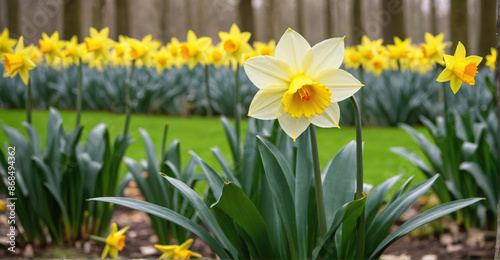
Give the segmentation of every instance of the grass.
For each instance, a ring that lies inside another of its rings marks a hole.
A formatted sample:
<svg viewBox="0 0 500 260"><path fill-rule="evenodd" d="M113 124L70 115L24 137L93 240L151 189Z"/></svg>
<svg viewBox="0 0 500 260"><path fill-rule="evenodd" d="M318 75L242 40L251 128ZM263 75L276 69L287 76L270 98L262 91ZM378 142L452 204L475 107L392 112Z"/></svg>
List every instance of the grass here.
<svg viewBox="0 0 500 260"><path fill-rule="evenodd" d="M181 144L182 163L186 164L190 156L188 152L192 150L220 173L220 168L209 149L216 145L220 148L226 159L231 160L229 147L227 143L222 125L217 117L212 119L197 117L182 118L157 115L147 115L137 114L132 116L130 128L133 134L132 138L136 141L127 149L126 156L138 160L146 158L145 150L138 129L143 128L148 132L159 155L164 125L169 124L167 146L173 139L179 139ZM364 163L365 183L376 185L382 182L386 179L406 170L405 179L411 175L416 175L413 184L417 183L425 179L418 169L398 156L390 152L389 147L404 146L420 155L419 148L406 132L398 128L387 128L369 127L363 129L364 151ZM343 127L339 129L327 129L317 128L318 145L321 167L323 168L342 146L355 139L355 127ZM82 140L84 140L92 128L99 123L106 123L113 139L122 132L125 119L125 115L102 112L85 111L82 115L81 122L84 127ZM0 123L19 129L24 135L27 135L22 123L25 119L25 110L10 110L0 109ZM34 110L32 117L32 123L38 131L44 148L49 111L42 110ZM74 128L76 116L75 111L60 111L63 121L63 126L68 132ZM5 134L0 130L0 143L7 141ZM247 122L242 120L242 131L246 131ZM126 166L121 166L122 177L127 171ZM424 127L416 127L421 132L427 134Z"/></svg>

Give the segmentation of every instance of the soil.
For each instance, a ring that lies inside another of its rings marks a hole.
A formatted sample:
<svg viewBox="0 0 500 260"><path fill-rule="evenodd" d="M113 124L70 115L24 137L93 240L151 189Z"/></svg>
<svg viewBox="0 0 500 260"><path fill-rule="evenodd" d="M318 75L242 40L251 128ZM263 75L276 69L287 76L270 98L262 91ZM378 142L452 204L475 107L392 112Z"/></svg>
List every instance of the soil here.
<svg viewBox="0 0 500 260"><path fill-rule="evenodd" d="M430 232L432 235L423 235L424 232L417 230L402 238L386 249L381 259L423 259L427 260L440 259L493 259L495 247L495 238L496 232L471 229L466 232L460 230L454 222L441 220L438 225L442 227L439 234L433 235L437 232ZM149 218L146 213L119 206L117 206L112 221L117 223L119 229L129 224L130 228L127 232L126 245L119 253L120 258L157 258L162 254L152 246L159 241L151 227ZM0 242L0 258L66 258L70 259L83 258L99 258L104 247L103 243L92 241L77 241L74 245L62 246L53 246L35 249L30 245L16 245L16 253L13 254L7 250L6 237L2 235ZM204 258L214 259L218 257L199 237L193 236L194 241L190 250L202 254ZM8 230L7 219L5 215L0 215L0 234L7 234ZM133 188L128 192L128 197L141 199L140 193ZM409 209L406 214L412 215L418 205ZM393 229L397 228L396 224Z"/></svg>

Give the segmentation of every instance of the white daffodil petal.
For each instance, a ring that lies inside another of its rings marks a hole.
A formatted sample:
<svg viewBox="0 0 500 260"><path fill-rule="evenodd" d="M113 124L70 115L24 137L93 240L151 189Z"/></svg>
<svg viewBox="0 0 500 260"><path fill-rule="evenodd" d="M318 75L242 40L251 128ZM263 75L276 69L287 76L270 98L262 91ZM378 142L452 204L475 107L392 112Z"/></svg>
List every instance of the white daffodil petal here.
<svg viewBox="0 0 500 260"><path fill-rule="evenodd" d="M312 123L317 126L325 128L338 127L340 116L340 109L338 103L334 102L330 103L329 107L325 108L322 114L320 115L315 115L312 120Z"/></svg>
<svg viewBox="0 0 500 260"><path fill-rule="evenodd" d="M301 68L302 60L304 56L311 47L305 38L301 35L292 29L288 29L283 35L279 41L276 47L275 52L275 57L288 63L294 73L302 73Z"/></svg>
<svg viewBox="0 0 500 260"><path fill-rule="evenodd" d="M304 73L309 76L313 77L317 76L320 72L324 70L333 68L338 69L342 63L344 58L344 38L333 38L331 39L325 40L319 43L314 46L306 53L302 62L302 68L304 68Z"/></svg>
<svg viewBox="0 0 500 260"><path fill-rule="evenodd" d="M255 118L263 120L268 120L275 119L283 113L278 110L284 110L281 101L286 88L282 88L281 86L271 86L266 88L259 90L254 97L250 105L248 115Z"/></svg>
<svg viewBox="0 0 500 260"><path fill-rule="evenodd" d="M297 118L293 118L287 113L286 112L283 116L278 118L281 127L287 135L291 137L294 141L298 138L299 135L305 131L310 124L312 117L308 119L304 117Z"/></svg>
<svg viewBox="0 0 500 260"><path fill-rule="evenodd" d="M270 86L277 85L284 86L288 86L293 76L292 71L289 65L285 62L270 56L258 56L249 59L243 63L245 71L247 75L254 85L261 89Z"/></svg>
<svg viewBox="0 0 500 260"><path fill-rule="evenodd" d="M332 102L338 102L343 100L355 94L363 85L363 84L348 72L340 69L329 69L321 72L316 78L312 78L312 80L321 84L325 84L328 88L332 94Z"/></svg>

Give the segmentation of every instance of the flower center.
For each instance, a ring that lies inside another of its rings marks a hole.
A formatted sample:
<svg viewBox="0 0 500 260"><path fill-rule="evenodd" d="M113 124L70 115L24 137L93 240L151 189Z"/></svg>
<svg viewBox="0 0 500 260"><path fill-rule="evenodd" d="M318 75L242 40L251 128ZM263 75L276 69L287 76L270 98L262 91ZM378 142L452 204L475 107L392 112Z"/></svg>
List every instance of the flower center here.
<svg viewBox="0 0 500 260"><path fill-rule="evenodd" d="M117 44L114 48L115 48L116 54L117 57L121 57L125 52L125 48L122 46Z"/></svg>
<svg viewBox="0 0 500 260"><path fill-rule="evenodd" d="M321 115L326 107L328 107L331 101L331 93L325 85L313 81L308 77L304 75L296 75L291 82L288 91L284 94L281 102L285 107L285 112L289 114L292 117L299 118L302 116L309 118L310 116Z"/></svg>
<svg viewBox="0 0 500 260"><path fill-rule="evenodd" d="M175 253L175 258L178 259L190 259L191 257L191 251L189 250L180 250Z"/></svg>
<svg viewBox="0 0 500 260"><path fill-rule="evenodd" d="M226 52L230 53L231 54L237 51L239 47L239 42L232 39L226 39L228 40L224 41L223 46Z"/></svg>
<svg viewBox="0 0 500 260"><path fill-rule="evenodd" d="M65 57L70 56L73 54L73 53L71 49L67 49L63 50L63 53Z"/></svg>
<svg viewBox="0 0 500 260"><path fill-rule="evenodd" d="M49 53L53 51L54 47L52 43L42 40L39 40L40 50L43 53Z"/></svg>
<svg viewBox="0 0 500 260"><path fill-rule="evenodd" d="M379 60L374 60L373 62L373 66L377 69L378 69L382 68L382 64L383 65L381 61Z"/></svg>
<svg viewBox="0 0 500 260"><path fill-rule="evenodd" d="M198 54L198 50L195 45L189 43L185 43L181 45L181 55L184 60L188 59L191 57L193 57Z"/></svg>
<svg viewBox="0 0 500 260"><path fill-rule="evenodd" d="M169 50L172 56L175 56L173 57L177 56L178 50L178 46L173 46L172 44L169 48Z"/></svg>
<svg viewBox="0 0 500 260"><path fill-rule="evenodd" d="M261 53L261 55L271 55L271 48L267 47L263 47L265 48L262 48Z"/></svg>
<svg viewBox="0 0 500 260"><path fill-rule="evenodd" d="M363 54L365 57L370 59L374 57L374 51L370 48L368 48L364 50L363 53Z"/></svg>
<svg viewBox="0 0 500 260"><path fill-rule="evenodd" d="M86 37L88 38L85 38L85 41L87 49L88 52L92 52L98 50L102 48L102 42L99 40L94 39L90 38Z"/></svg>
<svg viewBox="0 0 500 260"><path fill-rule="evenodd" d="M142 57L146 54L147 50L145 46L142 44L138 44L140 45L133 45L132 44L130 53L132 58L133 59L135 60Z"/></svg>
<svg viewBox="0 0 500 260"><path fill-rule="evenodd" d="M19 69L24 65L24 60L22 55L20 54L9 54L5 53L3 54L4 58L4 66L7 71L10 75L12 74Z"/></svg>
<svg viewBox="0 0 500 260"><path fill-rule="evenodd" d="M475 85L475 80L474 78L477 73L477 64L474 62L465 62L461 61L463 62L456 62L453 67L453 73L461 80L467 84L471 85Z"/></svg>
<svg viewBox="0 0 500 260"><path fill-rule="evenodd" d="M106 238L106 243L111 246L116 248L120 251L122 250L125 245L125 240L126 236L124 235L115 236L117 235L111 235Z"/></svg>
<svg viewBox="0 0 500 260"><path fill-rule="evenodd" d="M212 56L214 61L218 61L222 59L222 55L220 51L219 50L215 50L212 52Z"/></svg>
<svg viewBox="0 0 500 260"><path fill-rule="evenodd" d="M158 59L158 63L161 65L166 65L167 61L167 57L163 55L164 56L160 56Z"/></svg>
<svg viewBox="0 0 500 260"><path fill-rule="evenodd" d="M351 52L351 53L349 57L351 61L351 62L356 63L358 62L360 57L359 58L359 53L355 52Z"/></svg>
<svg viewBox="0 0 500 260"><path fill-rule="evenodd" d="M421 46L424 57L428 57L433 55L437 50L436 46L428 44L422 44Z"/></svg>

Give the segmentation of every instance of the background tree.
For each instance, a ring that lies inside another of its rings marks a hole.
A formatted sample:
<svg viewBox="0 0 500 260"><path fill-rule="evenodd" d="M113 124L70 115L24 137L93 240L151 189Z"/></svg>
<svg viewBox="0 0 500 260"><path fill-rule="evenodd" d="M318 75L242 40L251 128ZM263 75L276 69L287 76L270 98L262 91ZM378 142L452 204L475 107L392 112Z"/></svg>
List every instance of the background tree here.
<svg viewBox="0 0 500 260"><path fill-rule="evenodd" d="M64 21L63 32L62 38L66 40L70 40L73 35L76 35L80 41L81 35L81 30L80 26L81 18L81 14L79 10L81 10L81 4L80 0L67 0L63 6L63 17Z"/></svg>
<svg viewBox="0 0 500 260"><path fill-rule="evenodd" d="M403 0L382 0L382 8L383 12L382 12L385 17L380 17L384 22L383 34L384 44L392 44L394 36L397 36L402 39L406 38L405 21L404 15Z"/></svg>
<svg viewBox="0 0 500 260"><path fill-rule="evenodd" d="M296 10L295 8L296 13L297 25L297 30L300 34L304 35L305 33L304 29L303 12L303 4L302 0L296 0Z"/></svg>
<svg viewBox="0 0 500 260"><path fill-rule="evenodd" d="M438 32L437 12L436 4L436 0L430 0L430 7L431 33L434 35L436 35L440 33L441 32Z"/></svg>
<svg viewBox="0 0 500 260"><path fill-rule="evenodd" d="M11 35L11 37L20 35L19 20L19 5L18 0L11 0L7 1L7 11L8 9L7 18L7 28L9 28L9 31Z"/></svg>
<svg viewBox="0 0 500 260"><path fill-rule="evenodd" d="M253 42L254 36L253 36L255 31L254 28L254 17L253 12L252 1L250 0L240 0L238 7L239 14L240 20L240 27L241 31L245 31L253 33L252 34L252 38L251 36L249 43Z"/></svg>
<svg viewBox="0 0 500 260"><path fill-rule="evenodd" d="M161 38L164 43L166 43L171 40L170 39L169 31L168 27L169 25L170 7L170 0L161 0L161 6L162 14L160 19L161 25L160 23L161 33Z"/></svg>
<svg viewBox="0 0 500 260"><path fill-rule="evenodd" d="M463 45L467 48L469 47L468 40L469 31L468 28L468 23L467 0L452 0L451 3L450 18L451 16L451 35L452 47L453 53L459 41L461 41Z"/></svg>
<svg viewBox="0 0 500 260"><path fill-rule="evenodd" d="M362 9L361 0L353 0L352 17L353 21L352 34L352 44L356 45L361 43L361 39L364 34L364 29L363 29L361 17L362 13Z"/></svg>
<svg viewBox="0 0 500 260"><path fill-rule="evenodd" d="M331 38L333 37L332 24L332 15L331 0L325 0L325 17L326 27L325 25L326 33L326 38Z"/></svg>
<svg viewBox="0 0 500 260"><path fill-rule="evenodd" d="M264 40L267 41L272 40L270 39L275 39L276 25L279 29L279 26L278 24L281 19L281 17L276 15L278 15L276 11L280 11L279 10L275 10L275 0L267 0L269 1L265 1L265 15L264 19L266 20L265 24L267 25L264 29Z"/></svg>
<svg viewBox="0 0 500 260"><path fill-rule="evenodd" d="M116 23L117 35L125 35L129 36L130 27L129 24L129 5L128 0L115 0L116 19Z"/></svg>
<svg viewBox="0 0 500 260"><path fill-rule="evenodd" d="M92 10L92 26L98 30L100 30L104 27L103 24L103 12L105 5L105 1L103 0L95 0L93 1ZM125 0L121 0L123 1Z"/></svg>
<svg viewBox="0 0 500 260"><path fill-rule="evenodd" d="M490 53L490 48L495 47L496 45L496 19L495 0L481 0L480 13L481 11L480 20L480 24L479 51L478 55L484 57Z"/></svg>

